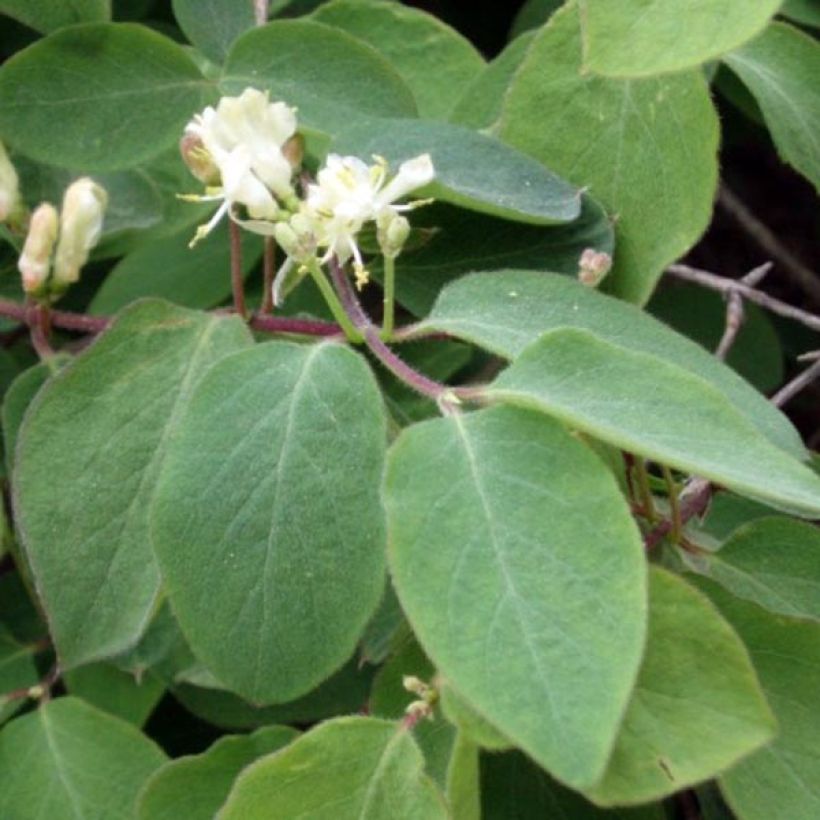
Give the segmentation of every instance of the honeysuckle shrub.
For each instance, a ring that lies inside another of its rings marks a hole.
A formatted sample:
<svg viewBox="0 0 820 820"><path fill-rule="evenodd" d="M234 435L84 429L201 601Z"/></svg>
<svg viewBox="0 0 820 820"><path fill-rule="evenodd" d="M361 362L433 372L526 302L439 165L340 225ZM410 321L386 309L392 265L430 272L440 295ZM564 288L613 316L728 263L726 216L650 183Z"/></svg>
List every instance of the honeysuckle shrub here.
<svg viewBox="0 0 820 820"><path fill-rule="evenodd" d="M489 62L461 34L427 13L393 1L175 0L167 6L108 1L0 1L0 213L2 445L6 500L0 572L0 819L34 818L414 818L689 817L806 820L820 816L820 483L816 458L770 394L785 381L779 336L766 316L752 309L729 357L712 355L726 312L715 294L683 288L653 294L665 268L693 248L713 218L721 127L713 95L725 92L770 139L779 157L816 187L820 184L819 14L811 3L770 0L530 0L519 10L507 48Z"/></svg>

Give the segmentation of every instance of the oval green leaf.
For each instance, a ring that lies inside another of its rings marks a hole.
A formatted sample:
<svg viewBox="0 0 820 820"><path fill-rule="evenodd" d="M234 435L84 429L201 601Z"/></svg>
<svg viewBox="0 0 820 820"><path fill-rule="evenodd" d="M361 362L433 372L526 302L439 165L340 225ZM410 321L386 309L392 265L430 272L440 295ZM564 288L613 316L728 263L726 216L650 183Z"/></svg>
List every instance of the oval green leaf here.
<svg viewBox="0 0 820 820"><path fill-rule="evenodd" d="M650 574L649 636L640 672L605 777L587 795L602 805L634 804L657 800L715 775L772 739L777 728L759 685L749 655L737 635L705 596L671 573L655 568Z"/></svg>
<svg viewBox="0 0 820 820"><path fill-rule="evenodd" d="M516 221L534 224L549 224L572 221L580 215L582 193L540 163L491 137L454 124L422 120L392 120L379 123L376 128L372 123L357 122L343 130L333 145L333 150L342 154L354 154L368 161L373 155L384 156L394 169L403 161L428 152L431 156L435 170L435 181L414 195L428 196L473 210Z"/></svg>
<svg viewBox="0 0 820 820"><path fill-rule="evenodd" d="M0 769L3 773L3 787L0 791L0 816L5 818L64 817L103 820L132 820L134 802L143 782L168 759L157 746L130 724L102 712L73 697L63 697L42 705L36 710L8 724L0 734Z"/></svg>
<svg viewBox="0 0 820 820"><path fill-rule="evenodd" d="M820 477L763 436L719 391L702 379L662 359L616 345L580 329L560 329L549 332L523 352L486 391L489 397L542 411L619 448L708 479L766 503L808 517L820 517Z"/></svg>
<svg viewBox="0 0 820 820"><path fill-rule="evenodd" d="M107 22L111 16L111 0L72 0L68 2L53 2L53 0L0 0L0 14L6 15L39 32L48 33L57 29L80 23Z"/></svg>
<svg viewBox="0 0 820 820"><path fill-rule="evenodd" d="M637 80L613 80L583 72L577 5L573 1L555 13L548 24L538 32L506 92L494 133L506 142L541 161L574 184L585 187L613 214L617 214L615 266L606 286L630 301L645 303L665 266L691 248L710 222L717 178L718 121L705 79L699 70Z"/></svg>
<svg viewBox="0 0 820 820"><path fill-rule="evenodd" d="M298 108L300 127L332 135L354 120L369 118L415 116L416 108L412 93L396 71L376 50L346 33L316 22L296 20L274 22L246 33L237 40L228 56L220 86L224 93L237 94L249 86L270 91L272 96Z"/></svg>
<svg viewBox="0 0 820 820"><path fill-rule="evenodd" d="M138 24L80 24L57 32L13 56L0 70L0 136L21 153L43 162L64 167L103 170L132 167L164 150L178 140L186 122L201 105L208 84L182 47L163 36Z"/></svg>
<svg viewBox="0 0 820 820"><path fill-rule="evenodd" d="M312 15L314 19L345 31L370 45L384 56L396 69L414 94L420 115L426 118L444 119L458 100L464 87L484 66L484 60L472 44L456 31L437 18L418 9L382 0L336 0L324 4Z"/></svg>
<svg viewBox="0 0 820 820"><path fill-rule="evenodd" d="M233 42L242 34L255 25L254 7L252 2L239 2L235 0L172 0L173 13L183 32L194 46L200 50L207 58L219 65L223 62Z"/></svg>
<svg viewBox="0 0 820 820"><path fill-rule="evenodd" d="M820 88L816 79L820 74L820 45L817 40L787 24L778 23L770 26L761 36L742 48L726 56L725 62L741 79L758 103L781 157L809 180L820 190Z"/></svg>
<svg viewBox="0 0 820 820"><path fill-rule="evenodd" d="M205 375L186 408L173 443L155 505L153 535L172 607L194 652L223 684L255 703L285 702L308 692L348 660L383 590L385 528L380 486L385 454L386 426L382 401L373 375L360 355L336 344L305 346L273 341L225 360Z"/></svg>
<svg viewBox="0 0 820 820"><path fill-rule="evenodd" d="M410 733L396 723L371 718L349 717L327 722L310 731L281 751L260 760L245 769L236 781L229 798L218 814L218 820L292 820L300 815L314 820L384 820L389 817L407 820L446 820L448 814L443 799L429 778L423 774L424 760Z"/></svg>
<svg viewBox="0 0 820 820"><path fill-rule="evenodd" d="M390 563L398 595L422 645L437 667L480 714L557 777L575 787L591 786L602 774L640 662L646 630L645 565L639 535L611 474L597 458L553 421L530 412L503 407L421 423L403 431L391 451L386 484L390 537Z"/></svg>
<svg viewBox="0 0 820 820"><path fill-rule="evenodd" d="M174 437L178 417L190 398L194 383L217 359L251 344L251 335L242 321L192 312L157 301L146 301L129 308L90 348L57 375L39 393L27 413L19 434L14 477L14 504L21 540L29 558L63 669L116 655L134 645L148 624L160 586L159 571L152 553L148 522L149 510L164 453Z"/></svg>
<svg viewBox="0 0 820 820"><path fill-rule="evenodd" d="M465 277L445 288L428 318L418 326L420 331L441 331L476 344L508 359L514 358L547 331L566 327L589 331L601 339L636 352L648 354L695 374L718 390L770 440L798 458L805 458L806 452L798 433L783 414L734 372L701 347L635 307L597 292L565 277L533 271L500 271L492 274L481 273Z"/></svg>
<svg viewBox="0 0 820 820"><path fill-rule="evenodd" d="M694 67L738 47L761 32L782 4L782 0L619 0L616 4L610 0L580 0L580 11L583 31L585 68L597 74L619 77L640 77Z"/></svg>
<svg viewBox="0 0 820 820"><path fill-rule="evenodd" d="M155 771L145 784L137 802L136 819L142 820L212 820L226 799L237 776L250 763L285 746L298 736L298 731L286 726L273 726L260 729L252 734L222 737L203 753L174 759Z"/></svg>

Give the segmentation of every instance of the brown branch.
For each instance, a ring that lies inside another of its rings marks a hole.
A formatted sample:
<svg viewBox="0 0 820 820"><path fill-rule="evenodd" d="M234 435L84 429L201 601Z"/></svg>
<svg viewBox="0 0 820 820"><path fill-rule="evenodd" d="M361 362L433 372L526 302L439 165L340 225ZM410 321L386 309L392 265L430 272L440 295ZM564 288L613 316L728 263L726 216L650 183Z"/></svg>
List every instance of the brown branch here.
<svg viewBox="0 0 820 820"><path fill-rule="evenodd" d="M276 247L273 237L265 237L264 242L263 267L263 295L259 312L262 314L268 314L272 312L274 306L273 293L273 285L275 274L275 261Z"/></svg>
<svg viewBox="0 0 820 820"><path fill-rule="evenodd" d="M738 196L723 184L719 190L718 200L721 205L755 241L768 255L777 260L791 277L811 298L815 303L820 304L820 278L784 246L773 232L751 212Z"/></svg>
<svg viewBox="0 0 820 820"><path fill-rule="evenodd" d="M820 377L820 359L817 359L814 363L784 386L771 398L771 403L780 408Z"/></svg>
<svg viewBox="0 0 820 820"><path fill-rule="evenodd" d="M696 478L691 481L686 491L681 495L678 521L666 519L657 525L644 536L644 544L647 551L651 550L667 536L671 533L677 524L682 527L691 519L704 513L708 506L712 493L712 484L704 479Z"/></svg>
<svg viewBox="0 0 820 820"><path fill-rule="evenodd" d="M244 282L242 268L242 240L240 227L231 219L229 222L230 252L231 281L234 309L243 319L247 317L244 289Z"/></svg>
<svg viewBox="0 0 820 820"><path fill-rule="evenodd" d="M254 0L254 4L255 26L261 26L266 24L268 20L268 11L269 5L268 0Z"/></svg>
<svg viewBox="0 0 820 820"><path fill-rule="evenodd" d="M801 323L816 331L820 331L820 316L805 311L774 298L750 286L741 280L734 280L682 264L674 264L667 267L666 272L680 279L694 283L726 295L737 293L745 299L761 306L772 312Z"/></svg>

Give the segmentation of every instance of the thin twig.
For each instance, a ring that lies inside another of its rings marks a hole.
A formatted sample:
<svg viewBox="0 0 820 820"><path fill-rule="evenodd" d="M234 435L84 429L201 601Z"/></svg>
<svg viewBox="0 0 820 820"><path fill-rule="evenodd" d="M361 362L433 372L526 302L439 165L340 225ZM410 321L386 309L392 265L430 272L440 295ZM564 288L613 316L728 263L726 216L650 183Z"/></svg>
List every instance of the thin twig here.
<svg viewBox="0 0 820 820"><path fill-rule="evenodd" d="M712 485L705 479L696 478L691 481L685 491L680 495L679 526L683 527L689 520L704 513L708 506L712 493ZM676 522L669 518L661 522L645 535L644 540L645 547L647 551L652 549L674 530Z"/></svg>
<svg viewBox="0 0 820 820"><path fill-rule="evenodd" d="M820 378L820 358L809 367L784 386L771 398L771 402L777 407L781 407L791 400L795 396L816 380Z"/></svg>
<svg viewBox="0 0 820 820"><path fill-rule="evenodd" d="M661 465L661 468L667 488L668 499L671 513L670 517L672 526L670 532L673 542L678 543L682 537L683 525L678 489L671 471L666 465Z"/></svg>
<svg viewBox="0 0 820 820"><path fill-rule="evenodd" d="M724 362L736 340L745 319L745 312L743 299L737 290L732 290L728 293L725 326L724 333L715 352L717 358ZM757 267L741 278L742 283L751 287L756 287L773 267L772 263L768 262Z"/></svg>
<svg viewBox="0 0 820 820"><path fill-rule="evenodd" d="M298 335L324 337L344 336L342 329L338 324L321 320L303 319L257 314L252 315L249 323L252 328L259 331L271 333L285 333Z"/></svg>
<svg viewBox="0 0 820 820"><path fill-rule="evenodd" d="M268 11L269 5L268 0L254 0L255 26L261 26L266 24L268 20Z"/></svg>
<svg viewBox="0 0 820 820"><path fill-rule="evenodd" d="M777 314L799 322L816 331L820 331L820 317L774 298L746 284L741 280L735 280L719 276L712 273L681 264L674 264L667 267L666 272L678 278L698 284L726 295L735 292L747 300L755 303Z"/></svg>
<svg viewBox="0 0 820 820"><path fill-rule="evenodd" d="M242 318L247 318L244 290L244 283L242 269L242 240L240 228L234 221L229 220L230 248L231 280L234 309Z"/></svg>
<svg viewBox="0 0 820 820"><path fill-rule="evenodd" d="M28 316L31 342L34 349L41 361L44 361L54 356L54 351L49 341L50 331L50 323L49 308L41 304L36 304L32 306Z"/></svg>
<svg viewBox="0 0 820 820"><path fill-rule="evenodd" d="M820 279L787 248L780 241L774 233L750 211L738 196L723 184L720 189L718 199L721 205L756 242L769 255L778 261L795 282L809 295L815 303L820 304Z"/></svg>
<svg viewBox="0 0 820 820"><path fill-rule="evenodd" d="M264 242L263 267L263 295L260 307L260 313L265 314L271 313L274 307L273 292L273 285L275 273L275 253L276 247L273 237L265 237Z"/></svg>

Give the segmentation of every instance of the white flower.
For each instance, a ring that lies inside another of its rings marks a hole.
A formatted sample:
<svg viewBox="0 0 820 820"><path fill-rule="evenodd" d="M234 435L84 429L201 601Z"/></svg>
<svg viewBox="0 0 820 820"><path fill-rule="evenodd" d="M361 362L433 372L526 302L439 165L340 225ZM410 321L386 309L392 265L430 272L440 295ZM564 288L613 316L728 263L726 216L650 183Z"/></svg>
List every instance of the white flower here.
<svg viewBox="0 0 820 820"><path fill-rule="evenodd" d="M90 250L96 245L100 237L108 198L106 191L89 178L85 177L77 180L68 187L64 195L60 217L60 231L54 261L53 283L59 289L63 289L79 279L79 272L88 259Z"/></svg>
<svg viewBox="0 0 820 820"><path fill-rule="evenodd" d="M0 142L0 222L7 220L18 207L20 203L18 177L15 169L8 157L2 142Z"/></svg>
<svg viewBox="0 0 820 820"><path fill-rule="evenodd" d="M18 268L22 276L22 285L25 293L36 295L42 292L51 268L51 257L58 231L58 214L56 209L51 203L42 203L34 211L31 217L23 250L18 262Z"/></svg>
<svg viewBox="0 0 820 820"><path fill-rule="evenodd" d="M195 241L208 233L222 217L236 205L244 206L253 220L273 220L279 212L278 198L286 200L293 196L292 179L294 168L288 158L292 152L285 147L294 137L297 124L295 110L282 102L270 103L267 93L249 87L237 97L223 97L215 107L207 107L188 124L181 145L183 156L194 174L207 183L214 182L215 168L221 181L221 188L209 189L206 196L191 199L221 201L221 205L209 223L198 230Z"/></svg>
<svg viewBox="0 0 820 820"><path fill-rule="evenodd" d="M396 176L388 182L388 167L386 161L377 157L375 165L369 166L357 157L330 154L317 176L317 182L308 187L305 210L313 219L318 246L327 250L323 262L335 254L342 264L353 256L358 285L366 281L366 274L356 238L366 222L375 221L386 224L398 213L412 209L413 205L395 205L396 200L429 183L435 177L431 156L425 154L402 163Z"/></svg>

